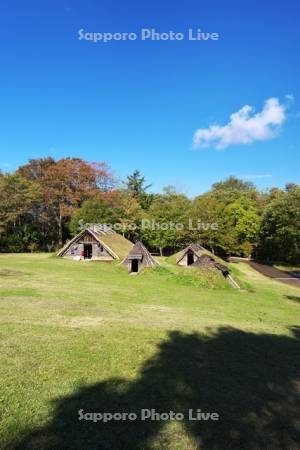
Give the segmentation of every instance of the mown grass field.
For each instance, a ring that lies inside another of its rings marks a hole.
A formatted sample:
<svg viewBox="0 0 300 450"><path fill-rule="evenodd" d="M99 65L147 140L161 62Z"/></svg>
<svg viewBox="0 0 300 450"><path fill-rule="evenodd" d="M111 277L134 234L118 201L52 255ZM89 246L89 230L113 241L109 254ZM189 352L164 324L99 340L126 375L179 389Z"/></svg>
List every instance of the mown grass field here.
<svg viewBox="0 0 300 450"><path fill-rule="evenodd" d="M70 261L43 254L27 255L0 255L0 448L40 449L200 449L204 450L233 449L300 449L300 290L263 277L244 263L232 264L233 274L247 290L242 292L231 288L223 279L202 277L189 270L175 268L163 259L160 269L147 271L137 276L129 276L125 268L107 263ZM87 412L138 412L143 408L153 408L160 412L178 411L186 413L189 408L219 413L220 421L124 421L103 423L78 420L78 409Z"/></svg>

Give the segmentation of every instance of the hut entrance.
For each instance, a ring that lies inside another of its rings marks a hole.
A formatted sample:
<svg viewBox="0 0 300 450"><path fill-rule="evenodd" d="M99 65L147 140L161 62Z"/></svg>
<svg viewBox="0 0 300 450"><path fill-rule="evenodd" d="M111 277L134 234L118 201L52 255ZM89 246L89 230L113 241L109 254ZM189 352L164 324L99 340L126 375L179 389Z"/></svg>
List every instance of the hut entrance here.
<svg viewBox="0 0 300 450"><path fill-rule="evenodd" d="M188 253L187 256L187 265L190 265L194 263L194 254L192 253Z"/></svg>
<svg viewBox="0 0 300 450"><path fill-rule="evenodd" d="M92 244L84 244L84 258L87 259L91 259L92 257Z"/></svg>
<svg viewBox="0 0 300 450"><path fill-rule="evenodd" d="M136 273L139 271L139 263L138 259L132 259L131 262L131 272Z"/></svg>

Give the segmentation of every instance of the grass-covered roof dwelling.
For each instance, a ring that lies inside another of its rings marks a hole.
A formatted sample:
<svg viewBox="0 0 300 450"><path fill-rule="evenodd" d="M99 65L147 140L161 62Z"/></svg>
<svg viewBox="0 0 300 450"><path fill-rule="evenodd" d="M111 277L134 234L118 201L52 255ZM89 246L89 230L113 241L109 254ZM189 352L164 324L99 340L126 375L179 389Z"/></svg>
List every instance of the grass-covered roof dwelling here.
<svg viewBox="0 0 300 450"><path fill-rule="evenodd" d="M100 224L94 224L87 227L78 234L71 240L58 252L58 256L79 260L84 259L90 260L109 261L118 260L124 258L132 248L133 244L128 240L107 226Z"/></svg>
<svg viewBox="0 0 300 450"><path fill-rule="evenodd" d="M123 265L127 265L129 273L139 273L143 268L152 267L158 266L159 264L152 256L146 247L139 241L137 241L132 248L127 256L122 263Z"/></svg>
<svg viewBox="0 0 300 450"><path fill-rule="evenodd" d="M222 274L234 288L239 288L239 286L230 274L229 269L224 261L219 257L218 257L197 243L192 243L182 250L169 258L169 262L179 265L179 266L196 268L205 270L206 269L210 270L211 269L221 272Z"/></svg>
<svg viewBox="0 0 300 450"><path fill-rule="evenodd" d="M228 274L228 269L222 259L214 255L208 250L204 248L204 247L197 243L192 243L182 250L173 256L173 261L175 260L177 264L181 266L204 267L208 267L215 268L222 271L225 276Z"/></svg>
<svg viewBox="0 0 300 450"><path fill-rule="evenodd" d="M206 249L198 243L192 243L188 245L188 246L171 257L173 261L177 264L181 266L188 266L192 265L198 261L201 257L206 256L211 258L215 260L220 259L213 255L210 251ZM203 263L209 259L207 258L202 258ZM221 262L222 260L218 261Z"/></svg>

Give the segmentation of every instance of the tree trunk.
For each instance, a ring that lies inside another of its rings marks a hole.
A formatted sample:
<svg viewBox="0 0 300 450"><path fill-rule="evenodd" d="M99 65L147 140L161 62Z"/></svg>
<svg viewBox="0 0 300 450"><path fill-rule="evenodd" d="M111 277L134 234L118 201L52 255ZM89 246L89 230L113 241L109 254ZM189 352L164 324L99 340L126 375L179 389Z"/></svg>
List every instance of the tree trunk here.
<svg viewBox="0 0 300 450"><path fill-rule="evenodd" d="M62 218L61 207L59 207L59 211L58 224L58 241L59 247L62 247L63 241L62 224Z"/></svg>
<svg viewBox="0 0 300 450"><path fill-rule="evenodd" d="M163 249L164 248L160 247L159 246L160 256L163 256Z"/></svg>

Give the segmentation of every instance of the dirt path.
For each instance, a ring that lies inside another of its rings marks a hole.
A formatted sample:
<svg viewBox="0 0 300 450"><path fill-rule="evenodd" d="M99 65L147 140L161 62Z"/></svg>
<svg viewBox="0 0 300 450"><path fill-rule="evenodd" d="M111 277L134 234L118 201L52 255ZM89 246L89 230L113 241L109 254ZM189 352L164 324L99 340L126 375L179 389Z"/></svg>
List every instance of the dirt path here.
<svg viewBox="0 0 300 450"><path fill-rule="evenodd" d="M252 261L248 261L249 265L262 274L269 277L273 279L275 279L286 284L300 288L300 278L295 276L291 273L284 272L271 266L266 265L262 264Z"/></svg>

